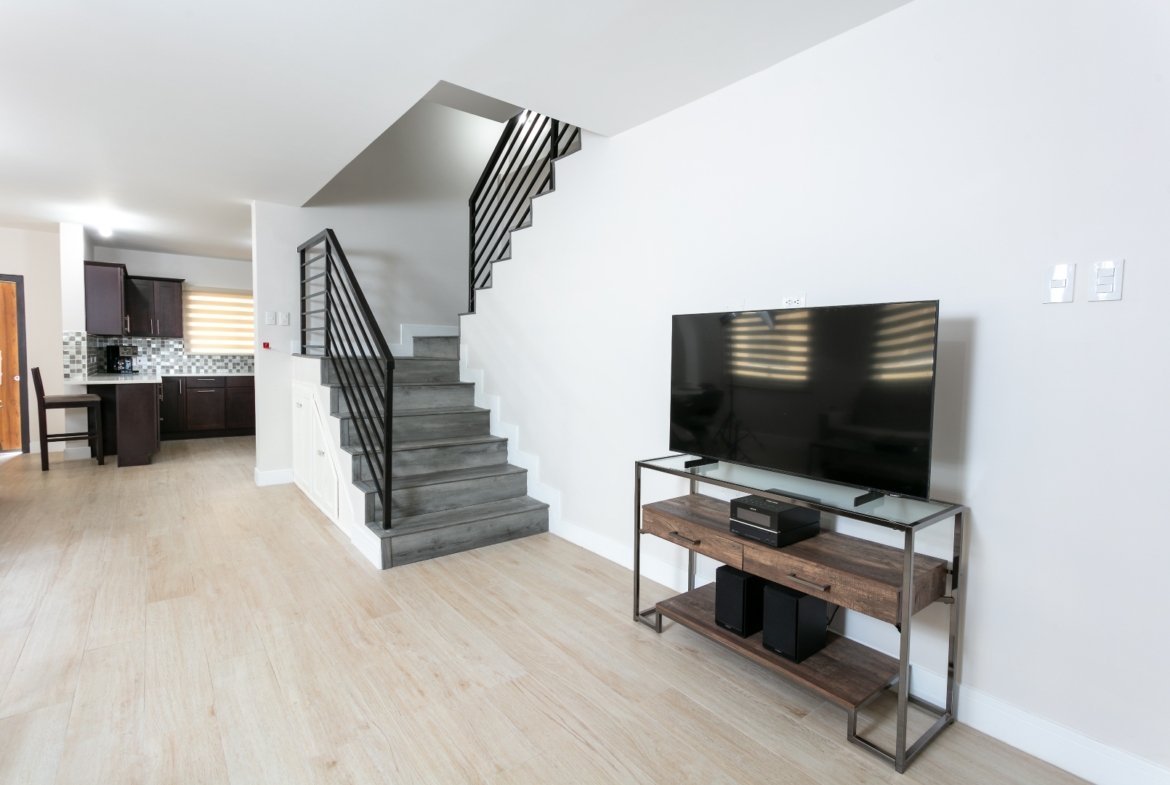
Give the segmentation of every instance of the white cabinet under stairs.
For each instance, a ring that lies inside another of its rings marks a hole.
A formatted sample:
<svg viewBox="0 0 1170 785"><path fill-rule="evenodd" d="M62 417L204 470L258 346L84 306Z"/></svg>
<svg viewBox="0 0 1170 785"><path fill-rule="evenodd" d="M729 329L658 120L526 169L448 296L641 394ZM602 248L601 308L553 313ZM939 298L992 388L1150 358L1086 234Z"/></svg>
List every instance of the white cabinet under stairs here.
<svg viewBox="0 0 1170 785"><path fill-rule="evenodd" d="M310 387L294 383L293 394L293 418L294 482L331 520L338 521L338 479L331 453L330 440Z"/></svg>

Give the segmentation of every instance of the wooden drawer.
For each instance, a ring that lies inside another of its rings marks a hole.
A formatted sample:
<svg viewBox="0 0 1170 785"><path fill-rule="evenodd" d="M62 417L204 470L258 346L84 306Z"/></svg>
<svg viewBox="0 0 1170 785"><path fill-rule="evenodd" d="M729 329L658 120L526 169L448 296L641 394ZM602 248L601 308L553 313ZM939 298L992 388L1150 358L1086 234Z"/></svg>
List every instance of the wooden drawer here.
<svg viewBox="0 0 1170 785"><path fill-rule="evenodd" d="M188 388L221 388L225 386L225 377L203 376L190 376L185 377Z"/></svg>
<svg viewBox="0 0 1170 785"><path fill-rule="evenodd" d="M721 531L728 527L727 503L701 496L676 499L643 506L642 527L644 531L736 568L743 568L743 546L730 536L722 536ZM720 503L723 509L721 514L717 508Z"/></svg>
<svg viewBox="0 0 1170 785"><path fill-rule="evenodd" d="M826 531L812 538L781 549L751 544L744 544L743 569L748 572L890 623L899 623L902 574L902 550L864 540ZM913 613L917 612L944 595L947 573L947 562L916 553Z"/></svg>
<svg viewBox="0 0 1170 785"><path fill-rule="evenodd" d="M237 387L254 388L254 376L227 376L229 377L224 377L227 388Z"/></svg>

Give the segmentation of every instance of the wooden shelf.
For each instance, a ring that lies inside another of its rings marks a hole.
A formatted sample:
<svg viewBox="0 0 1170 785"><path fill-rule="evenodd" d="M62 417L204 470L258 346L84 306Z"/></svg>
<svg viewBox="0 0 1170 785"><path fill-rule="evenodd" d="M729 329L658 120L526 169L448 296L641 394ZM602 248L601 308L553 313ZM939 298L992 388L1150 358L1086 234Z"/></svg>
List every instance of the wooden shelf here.
<svg viewBox="0 0 1170 785"><path fill-rule="evenodd" d="M730 504L702 494L691 494L643 506L643 530L732 566L892 624L899 623L904 554L903 550L825 530L815 537L782 548L772 548L731 533L729 527ZM944 596L947 582L947 561L916 553L915 558L912 612L916 613ZM810 584L827 587L819 593L809 588Z"/></svg>
<svg viewBox="0 0 1170 785"><path fill-rule="evenodd" d="M659 613L760 663L846 709L853 710L890 683L898 674L898 660L849 639L830 633L825 648L800 663L794 663L763 648L761 632L746 639L715 625L715 584L708 585L657 603L656 608Z"/></svg>

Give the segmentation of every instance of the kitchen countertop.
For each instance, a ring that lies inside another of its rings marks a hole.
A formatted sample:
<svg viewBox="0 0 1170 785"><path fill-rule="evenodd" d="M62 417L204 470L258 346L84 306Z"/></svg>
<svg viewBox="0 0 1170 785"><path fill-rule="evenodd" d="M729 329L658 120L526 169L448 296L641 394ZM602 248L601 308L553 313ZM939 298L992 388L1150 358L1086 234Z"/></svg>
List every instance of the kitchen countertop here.
<svg viewBox="0 0 1170 785"><path fill-rule="evenodd" d="M178 377L191 377L202 376L203 378L216 377L254 376L254 373L236 372L217 372L205 374L167 374L163 375L140 373L133 374L101 373L91 374L80 379L66 379L65 384L93 385L102 384L160 384L163 378Z"/></svg>

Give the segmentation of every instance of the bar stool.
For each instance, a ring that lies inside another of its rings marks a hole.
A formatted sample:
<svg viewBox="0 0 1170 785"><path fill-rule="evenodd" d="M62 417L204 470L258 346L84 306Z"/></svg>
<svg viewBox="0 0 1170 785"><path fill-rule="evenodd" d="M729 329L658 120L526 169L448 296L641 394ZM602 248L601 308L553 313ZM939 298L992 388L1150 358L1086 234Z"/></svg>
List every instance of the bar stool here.
<svg viewBox="0 0 1170 785"><path fill-rule="evenodd" d="M42 471L48 471L48 446L50 442L77 440L85 437L89 442L92 450L96 452L96 457L99 465L104 465L104 450L102 437L101 398L95 394L61 395L45 396L39 367L33 367L32 372L37 402ZM93 429L86 432L51 434L47 433L46 414L47 409L68 409L70 408L84 408L94 410Z"/></svg>

